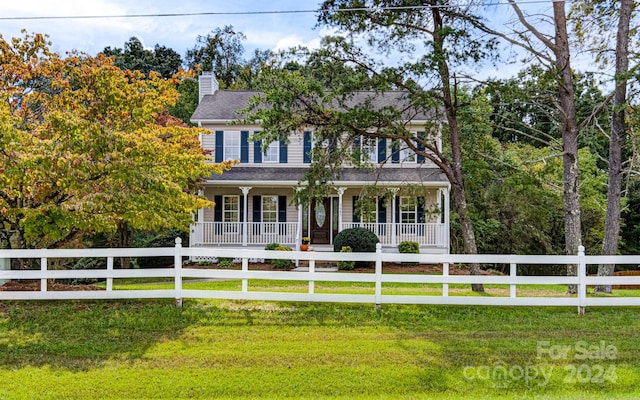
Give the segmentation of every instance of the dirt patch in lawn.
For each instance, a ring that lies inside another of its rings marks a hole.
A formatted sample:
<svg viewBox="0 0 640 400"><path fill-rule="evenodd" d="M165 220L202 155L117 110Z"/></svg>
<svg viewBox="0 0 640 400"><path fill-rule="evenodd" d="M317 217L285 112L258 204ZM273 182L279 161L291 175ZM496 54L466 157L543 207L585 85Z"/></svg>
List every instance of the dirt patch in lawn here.
<svg viewBox="0 0 640 400"><path fill-rule="evenodd" d="M0 291L40 291L40 281L9 281L0 287ZM94 285L73 285L49 282L47 285L47 291L91 291L104 290L104 289Z"/></svg>

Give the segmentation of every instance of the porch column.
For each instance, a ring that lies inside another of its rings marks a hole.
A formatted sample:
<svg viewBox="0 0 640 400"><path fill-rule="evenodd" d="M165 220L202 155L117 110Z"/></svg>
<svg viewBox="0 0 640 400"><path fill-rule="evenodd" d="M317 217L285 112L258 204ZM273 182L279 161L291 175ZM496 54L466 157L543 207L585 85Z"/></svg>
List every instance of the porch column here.
<svg viewBox="0 0 640 400"><path fill-rule="evenodd" d="M295 244L297 249L301 245L303 226L303 206L300 202L297 206L298 212L297 231ZM296 188L296 191L300 190Z"/></svg>
<svg viewBox="0 0 640 400"><path fill-rule="evenodd" d="M343 197L344 193L347 189L343 187L338 187L337 190L339 203L338 206L338 231L339 233L342 229L343 223Z"/></svg>
<svg viewBox="0 0 640 400"><path fill-rule="evenodd" d="M248 194L252 187L239 187L244 197L244 219L243 224L242 243L243 247L248 245Z"/></svg>
<svg viewBox="0 0 640 400"><path fill-rule="evenodd" d="M397 234L398 230L396 224L397 223L396 218L396 201L397 193L399 190L399 188L390 188L389 190L393 193L392 200L391 215L392 213L392 227L393 231L392 232L391 243L393 247L397 247Z"/></svg>
<svg viewBox="0 0 640 400"><path fill-rule="evenodd" d="M204 225L202 224L204 221L204 208L200 208L199 210L198 208L197 219L197 229L198 233L197 234L200 242L203 242L204 236ZM198 194L201 196L204 196L204 190L199 190Z"/></svg>
<svg viewBox="0 0 640 400"><path fill-rule="evenodd" d="M444 195L444 235L443 233L444 239L444 244L447 250L447 253L450 253L450 185L443 189Z"/></svg>

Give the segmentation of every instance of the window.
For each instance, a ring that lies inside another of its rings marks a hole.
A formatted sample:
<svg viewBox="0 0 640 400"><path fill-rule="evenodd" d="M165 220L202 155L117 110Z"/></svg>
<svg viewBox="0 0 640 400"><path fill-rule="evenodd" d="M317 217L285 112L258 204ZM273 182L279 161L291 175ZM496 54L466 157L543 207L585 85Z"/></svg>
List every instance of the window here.
<svg viewBox="0 0 640 400"><path fill-rule="evenodd" d="M412 163L416 162L416 153L411 149L407 147L406 146L406 144L402 144L405 146L400 151L400 162L407 162Z"/></svg>
<svg viewBox="0 0 640 400"><path fill-rule="evenodd" d="M377 221L377 202L373 203L371 203L364 205L363 206L361 212L361 219L363 223L376 223Z"/></svg>
<svg viewBox="0 0 640 400"><path fill-rule="evenodd" d="M278 196L262 196L261 201L261 220L263 224L264 233L276 233L277 224L278 220Z"/></svg>
<svg viewBox="0 0 640 400"><path fill-rule="evenodd" d="M223 222L240 222L240 205L239 196L223 196Z"/></svg>
<svg viewBox="0 0 640 400"><path fill-rule="evenodd" d="M264 153L263 162L279 162L279 141L272 141L267 148Z"/></svg>
<svg viewBox="0 0 640 400"><path fill-rule="evenodd" d="M224 131L224 160L240 160L241 136L239 131Z"/></svg>
<svg viewBox="0 0 640 400"><path fill-rule="evenodd" d="M417 202L415 197L402 196L400 199L400 223L417 223Z"/></svg>
<svg viewBox="0 0 640 400"><path fill-rule="evenodd" d="M377 138L361 137L361 160L364 162L377 163Z"/></svg>

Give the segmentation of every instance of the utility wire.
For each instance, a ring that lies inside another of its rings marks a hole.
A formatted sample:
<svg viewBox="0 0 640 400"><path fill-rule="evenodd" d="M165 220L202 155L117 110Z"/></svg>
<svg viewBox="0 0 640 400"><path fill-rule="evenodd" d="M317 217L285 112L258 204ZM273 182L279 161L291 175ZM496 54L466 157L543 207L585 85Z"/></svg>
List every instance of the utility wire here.
<svg viewBox="0 0 640 400"><path fill-rule="evenodd" d="M333 11L334 12L359 12L385 11L422 10L436 8L446 8L467 7L471 6L482 7L509 5L509 2L500 1L474 4L466 3L433 6L429 5L386 7L375 8L363 7L347 8L332 10L328 9L302 10L283 10L249 11L227 12L199 12L177 13L134 14L111 15L51 16L19 16L11 17L1 16L0 20L54 20L77 19L101 19L124 18L143 18L199 16L221 16L240 15L295 14L316 13ZM530 0L517 2L520 4L540 4L544 3L548 4L549 0ZM563 0L552 0L552 2L566 2Z"/></svg>

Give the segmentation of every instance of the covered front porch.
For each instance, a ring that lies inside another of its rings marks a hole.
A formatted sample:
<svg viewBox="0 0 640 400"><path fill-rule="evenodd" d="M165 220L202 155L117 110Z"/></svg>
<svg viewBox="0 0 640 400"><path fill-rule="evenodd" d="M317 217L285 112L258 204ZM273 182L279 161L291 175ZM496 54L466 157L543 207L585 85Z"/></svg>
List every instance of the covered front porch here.
<svg viewBox="0 0 640 400"><path fill-rule="evenodd" d="M288 175L297 176L302 172L274 170L265 173L264 180L260 181L259 170L252 168L235 168L210 183L204 190L204 195L215 202L215 207L200 210L191 228L190 246L262 247L271 243L277 243L298 249L304 238L308 238L314 249L331 249L336 235L342 230L355 227L362 227L375 233L386 251L394 251L402 241L413 241L419 244L423 253L449 253L449 184L433 172L425 171L421 179L399 181L407 175L397 172L389 176L397 180L377 181L375 186L381 189L373 193L365 191L373 180L358 180L354 178L336 182L324 197L310 200L307 204L297 204L295 200L298 182ZM408 184L418 188L412 191L405 189ZM240 179L231 179L234 172ZM248 176L254 176L250 182Z"/></svg>
<svg viewBox="0 0 640 400"><path fill-rule="evenodd" d="M212 246L233 245L250 246L265 245L271 243L278 243L296 248L301 242L302 235L299 230L297 222L281 223L229 222L202 222L192 225L190 246ZM386 247L396 247L401 241L414 241L419 243L421 247L448 250L448 231L444 223L416 223L412 224L398 223L343 223L339 230L357 227L362 227L373 231L378 237L382 245ZM325 245L328 243L318 243L318 245ZM310 245L315 245L312 240Z"/></svg>

